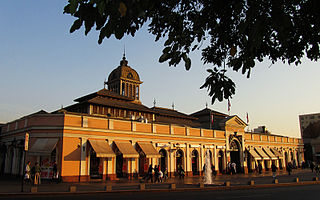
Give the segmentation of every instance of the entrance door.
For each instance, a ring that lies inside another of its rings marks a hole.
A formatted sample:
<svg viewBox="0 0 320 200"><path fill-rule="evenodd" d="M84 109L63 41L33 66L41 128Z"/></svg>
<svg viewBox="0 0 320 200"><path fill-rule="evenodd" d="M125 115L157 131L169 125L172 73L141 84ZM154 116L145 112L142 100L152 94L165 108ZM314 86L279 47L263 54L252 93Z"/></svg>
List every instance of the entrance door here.
<svg viewBox="0 0 320 200"><path fill-rule="evenodd" d="M91 151L90 156L90 178L101 179L102 177L102 162L100 162L100 158L98 157L96 157L96 153L93 151Z"/></svg>
<svg viewBox="0 0 320 200"><path fill-rule="evenodd" d="M121 155L117 155L116 158L116 174L117 178L119 178L123 177L123 170L122 172L123 168L123 158L122 153Z"/></svg>
<svg viewBox="0 0 320 200"><path fill-rule="evenodd" d="M183 169L183 151L181 150L177 150L176 155L176 170L177 172L179 168L182 167Z"/></svg>
<svg viewBox="0 0 320 200"><path fill-rule="evenodd" d="M218 154L218 158L219 172L222 173L223 171L223 159L224 155L222 150L220 150Z"/></svg>
<svg viewBox="0 0 320 200"><path fill-rule="evenodd" d="M139 174L142 176L146 175L148 168L148 164L149 164L148 160L145 156L141 156L140 154L139 161Z"/></svg>
<svg viewBox="0 0 320 200"><path fill-rule="evenodd" d="M237 143L234 139L230 144L230 151L231 163L235 163L236 165L236 173L239 173L243 170L241 170L240 153L240 148L238 142Z"/></svg>
<svg viewBox="0 0 320 200"><path fill-rule="evenodd" d="M245 152L247 158L247 162L248 172L251 172L249 173L253 172L252 165L252 157L247 149Z"/></svg>
<svg viewBox="0 0 320 200"><path fill-rule="evenodd" d="M160 168L163 173L167 167L167 162L166 164L167 157L167 153L165 149L161 149L159 152L160 156L161 154L160 163Z"/></svg>
<svg viewBox="0 0 320 200"><path fill-rule="evenodd" d="M193 150L192 153L192 169L193 175L197 175L199 174L198 165L198 159L199 155L198 157L198 152L197 150Z"/></svg>

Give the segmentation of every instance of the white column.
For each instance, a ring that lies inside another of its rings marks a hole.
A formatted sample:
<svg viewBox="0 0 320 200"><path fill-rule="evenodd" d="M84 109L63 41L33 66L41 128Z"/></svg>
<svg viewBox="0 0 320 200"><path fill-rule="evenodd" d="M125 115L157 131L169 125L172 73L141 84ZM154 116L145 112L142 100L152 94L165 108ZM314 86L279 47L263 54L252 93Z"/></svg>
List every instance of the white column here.
<svg viewBox="0 0 320 200"><path fill-rule="evenodd" d="M185 159L184 158L185 162L183 163L187 163L185 165L185 171L187 175L187 172L191 172L192 171L191 160L190 152L188 151L190 151L189 144L185 143L186 147L185 156L184 155Z"/></svg>
<svg viewBox="0 0 320 200"><path fill-rule="evenodd" d="M218 155L218 150L216 149L216 145L214 145L213 152L213 158L215 169L217 172L219 169L218 156L217 153Z"/></svg>
<svg viewBox="0 0 320 200"><path fill-rule="evenodd" d="M81 153L80 168L80 176L87 175L89 175L89 172L90 170L88 170L88 174L86 174L86 171L87 167L89 168L87 169L90 169L90 166L87 166L86 167L86 159L87 143L87 138L81 138L80 141L81 141L80 145L81 151L80 149ZM87 165L90 165L90 161L88 162L89 164Z"/></svg>

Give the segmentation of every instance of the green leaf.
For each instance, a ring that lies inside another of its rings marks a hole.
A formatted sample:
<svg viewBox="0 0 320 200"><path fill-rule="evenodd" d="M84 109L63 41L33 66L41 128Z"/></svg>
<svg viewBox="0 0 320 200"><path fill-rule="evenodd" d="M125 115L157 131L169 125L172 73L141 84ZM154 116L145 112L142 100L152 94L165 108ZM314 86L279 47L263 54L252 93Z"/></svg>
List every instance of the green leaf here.
<svg viewBox="0 0 320 200"><path fill-rule="evenodd" d="M77 21L76 19L70 29L70 33L72 33L76 30L80 29L80 28L82 25L83 21L79 19L77 19Z"/></svg>
<svg viewBox="0 0 320 200"><path fill-rule="evenodd" d="M182 56L183 59L185 63L185 66L186 70L190 70L191 66L191 59L185 54L187 53L183 53Z"/></svg>
<svg viewBox="0 0 320 200"><path fill-rule="evenodd" d="M159 62L162 63L168 60L169 58L169 54L165 53L163 53L159 59Z"/></svg>

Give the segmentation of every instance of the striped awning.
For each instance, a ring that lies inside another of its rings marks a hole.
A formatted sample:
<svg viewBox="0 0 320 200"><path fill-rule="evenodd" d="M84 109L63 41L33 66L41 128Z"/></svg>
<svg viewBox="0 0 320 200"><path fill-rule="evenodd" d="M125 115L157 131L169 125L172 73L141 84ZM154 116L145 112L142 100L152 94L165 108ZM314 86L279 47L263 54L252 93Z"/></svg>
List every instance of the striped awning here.
<svg viewBox="0 0 320 200"><path fill-rule="evenodd" d="M263 148L263 149L269 157L273 160L277 160L278 158L273 154L269 148Z"/></svg>
<svg viewBox="0 0 320 200"><path fill-rule="evenodd" d="M266 160L270 160L269 156L268 155L267 156L265 152L264 154L264 151L259 147L255 147L255 149L259 155L260 155L262 159Z"/></svg>
<svg viewBox="0 0 320 200"><path fill-rule="evenodd" d="M89 142L96 153L96 156L99 157L114 157L116 156L114 152L112 150L110 146L107 141L103 140L101 140L89 139Z"/></svg>
<svg viewBox="0 0 320 200"><path fill-rule="evenodd" d="M274 156L277 156L279 158L283 158L283 155L276 149L274 148L270 150L276 155Z"/></svg>
<svg viewBox="0 0 320 200"><path fill-rule="evenodd" d="M258 155L254 149L250 149L249 152L254 159L257 160L261 160L262 158Z"/></svg>
<svg viewBox="0 0 320 200"><path fill-rule="evenodd" d="M120 154L121 153L123 156L123 158L138 158L139 156L138 152L137 152L129 141L114 141L114 143Z"/></svg>
<svg viewBox="0 0 320 200"><path fill-rule="evenodd" d="M56 148L57 143L59 139L60 138L32 138L29 145L30 147L28 151L29 155L51 155L52 151Z"/></svg>
<svg viewBox="0 0 320 200"><path fill-rule="evenodd" d="M138 145L144 154L145 154L146 158L159 158L162 156L159 153L154 147L151 143L145 142L137 142Z"/></svg>

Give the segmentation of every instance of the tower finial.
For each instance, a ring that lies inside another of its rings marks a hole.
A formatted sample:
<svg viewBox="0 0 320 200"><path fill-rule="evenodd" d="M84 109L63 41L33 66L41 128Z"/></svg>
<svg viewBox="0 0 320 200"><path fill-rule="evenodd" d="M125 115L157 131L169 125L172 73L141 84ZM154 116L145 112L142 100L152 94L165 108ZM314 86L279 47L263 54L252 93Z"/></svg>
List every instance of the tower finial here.
<svg viewBox="0 0 320 200"><path fill-rule="evenodd" d="M124 61L126 59L125 54L125 45L124 43L123 56Z"/></svg>
<svg viewBox="0 0 320 200"><path fill-rule="evenodd" d="M153 103L155 108L156 105L156 99L154 97L154 99Z"/></svg>
<svg viewBox="0 0 320 200"><path fill-rule="evenodd" d="M120 66L128 66L128 61L126 60L125 53L125 45L124 43L123 56L123 57L121 61L120 62Z"/></svg>
<svg viewBox="0 0 320 200"><path fill-rule="evenodd" d="M174 110L175 109L175 105L173 101L172 103L172 109Z"/></svg>

